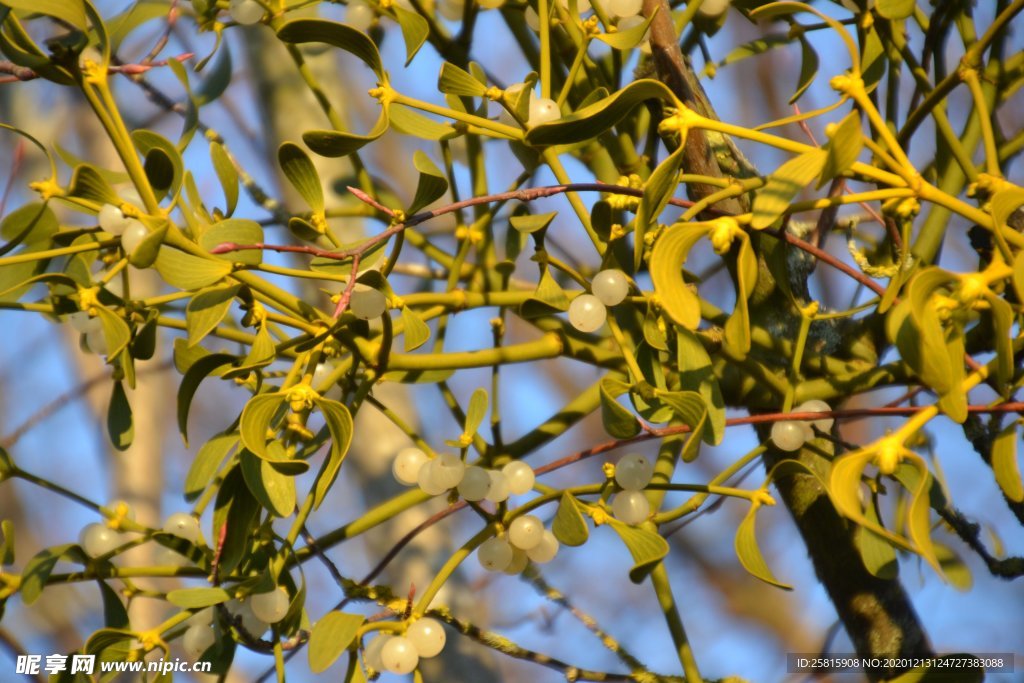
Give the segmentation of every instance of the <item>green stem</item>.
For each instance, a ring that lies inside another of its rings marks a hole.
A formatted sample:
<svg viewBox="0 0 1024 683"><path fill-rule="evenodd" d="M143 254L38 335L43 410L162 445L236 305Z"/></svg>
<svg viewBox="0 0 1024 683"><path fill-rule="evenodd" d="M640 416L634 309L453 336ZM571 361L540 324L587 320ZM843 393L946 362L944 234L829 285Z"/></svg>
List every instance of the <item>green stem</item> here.
<svg viewBox="0 0 1024 683"><path fill-rule="evenodd" d="M660 562L652 572L650 578L663 614L665 618L677 652L687 683L702 683L703 680L700 673L672 592L664 562Z"/></svg>

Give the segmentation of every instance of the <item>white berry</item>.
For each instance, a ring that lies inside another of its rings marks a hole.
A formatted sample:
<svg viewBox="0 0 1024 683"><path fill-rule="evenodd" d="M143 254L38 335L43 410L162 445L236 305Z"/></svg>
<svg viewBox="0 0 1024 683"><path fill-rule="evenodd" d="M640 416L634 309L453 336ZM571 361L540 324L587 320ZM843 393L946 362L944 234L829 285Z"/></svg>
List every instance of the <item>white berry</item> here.
<svg viewBox="0 0 1024 683"><path fill-rule="evenodd" d="M532 467L526 463L521 461L511 461L503 467L502 472L507 480L509 492L514 495L522 495L527 493L532 490L535 482L535 474Z"/></svg>
<svg viewBox="0 0 1024 683"><path fill-rule="evenodd" d="M349 310L358 318L366 320L379 317L387 310L387 301L384 294L370 286L357 283L354 287L349 302Z"/></svg>
<svg viewBox="0 0 1024 683"><path fill-rule="evenodd" d="M513 547L504 539L495 537L488 540L479 547L477 552L478 560L483 567L490 571L503 571L511 563L513 555Z"/></svg>
<svg viewBox="0 0 1024 683"><path fill-rule="evenodd" d="M625 299L629 292L630 286L628 279L623 271L616 269L607 269L601 271L592 279L591 286L592 293L606 306L614 306L619 304Z"/></svg>
<svg viewBox="0 0 1024 683"><path fill-rule="evenodd" d="M698 7L698 13L711 18L718 17L728 9L731 4L731 0L703 0Z"/></svg>
<svg viewBox="0 0 1024 683"><path fill-rule="evenodd" d="M347 7L345 15L345 23L363 32L370 28L373 23L375 16L374 11L366 4L354 0L350 0Z"/></svg>
<svg viewBox="0 0 1024 683"><path fill-rule="evenodd" d="M278 586L275 590L250 596L249 605L254 616L261 621L272 624L281 621L287 613L290 599L286 589L282 586Z"/></svg>
<svg viewBox="0 0 1024 683"><path fill-rule="evenodd" d="M609 0L607 6L610 14L619 17L630 17L638 15L642 8L643 0Z"/></svg>
<svg viewBox="0 0 1024 683"><path fill-rule="evenodd" d="M649 502L642 491L627 490L616 494L612 502L613 515L619 520L627 524L633 525L638 524L646 520L650 513Z"/></svg>
<svg viewBox="0 0 1024 683"><path fill-rule="evenodd" d="M405 635L412 643L421 659L435 656L441 652L446 642L446 635L441 623L431 618L421 618L411 624L408 628Z"/></svg>
<svg viewBox="0 0 1024 683"><path fill-rule="evenodd" d="M547 98L538 98L531 100L529 108L528 126L531 127L557 120L561 117L560 109L555 101Z"/></svg>
<svg viewBox="0 0 1024 683"><path fill-rule="evenodd" d="M827 402L816 399L811 399L794 408L793 412L829 412L833 409ZM819 430L826 433L831 431L834 423L834 418L829 417L813 421L811 424Z"/></svg>
<svg viewBox="0 0 1024 683"><path fill-rule="evenodd" d="M511 575L517 575L523 572L529 563L528 551L513 547L513 554L509 565L502 571L506 574Z"/></svg>
<svg viewBox="0 0 1024 683"><path fill-rule="evenodd" d="M559 542L551 531L545 529L539 544L527 551L528 558L532 561L539 564L550 562L556 555L560 546Z"/></svg>
<svg viewBox="0 0 1024 683"><path fill-rule="evenodd" d="M464 13L464 2L461 0L439 0L437 4L437 8L440 14L446 19L453 21L461 21Z"/></svg>
<svg viewBox="0 0 1024 683"><path fill-rule="evenodd" d="M105 336L102 329L96 329L88 332L85 336L85 343L89 351L98 355L106 355L108 351L108 347Z"/></svg>
<svg viewBox="0 0 1024 683"><path fill-rule="evenodd" d="M124 543L126 539L122 534L101 523L92 523L83 528L79 537L79 543L86 555L93 558L107 554Z"/></svg>
<svg viewBox="0 0 1024 683"><path fill-rule="evenodd" d="M158 550L153 562L158 566L184 567L191 565L191 560L178 552L166 547L161 546Z"/></svg>
<svg viewBox="0 0 1024 683"><path fill-rule="evenodd" d="M603 303L595 296L588 294L582 294L574 299L570 305L568 315L570 323L578 330L584 332L593 332L599 329L606 322L607 311Z"/></svg>
<svg viewBox="0 0 1024 683"><path fill-rule="evenodd" d="M215 619L215 607L211 606L202 609L194 613L186 620L185 624L190 627L195 626L209 626L213 624Z"/></svg>
<svg viewBox="0 0 1024 683"><path fill-rule="evenodd" d="M189 627L185 632L182 641L183 648L188 658L196 662L215 642L215 634L213 628L209 625L201 625L197 624Z"/></svg>
<svg viewBox="0 0 1024 683"><path fill-rule="evenodd" d="M428 462L429 458L421 449L413 447L409 447L401 450L396 456L393 462L392 471L394 477L399 483L407 486L411 486L417 484L421 468Z"/></svg>
<svg viewBox="0 0 1024 683"><path fill-rule="evenodd" d="M150 233L147 229L140 221L134 219L130 219L121 236L121 245L127 255L132 255Z"/></svg>
<svg viewBox="0 0 1024 683"><path fill-rule="evenodd" d="M186 540L194 544L197 542L200 536L200 526L198 521L193 515L182 512L172 514L168 517L163 526L163 530L173 535Z"/></svg>
<svg viewBox="0 0 1024 683"><path fill-rule="evenodd" d="M771 440L779 450L790 452L799 450L811 436L811 430L806 424L797 421L783 420L774 423L771 430Z"/></svg>
<svg viewBox="0 0 1024 683"><path fill-rule="evenodd" d="M497 503L507 500L510 494L510 483L508 477L501 471L487 470L490 481L488 492L486 496L486 500Z"/></svg>
<svg viewBox="0 0 1024 683"><path fill-rule="evenodd" d="M486 497L490 488L491 478L487 470L476 466L466 468L462 479L458 485L458 491L461 497L468 501L474 502L482 500Z"/></svg>
<svg viewBox="0 0 1024 683"><path fill-rule="evenodd" d="M241 602L236 599L233 599L224 604L231 615L240 619L241 623L241 627L245 632L254 637L259 637L269 628L269 624L255 615L250 604L251 601Z"/></svg>
<svg viewBox="0 0 1024 683"><path fill-rule="evenodd" d="M66 319L73 329L81 334L88 334L95 331L100 331L102 327L99 317L91 317L87 311L78 311L68 315Z"/></svg>
<svg viewBox="0 0 1024 683"><path fill-rule="evenodd" d="M530 550L540 543L542 538L544 529L543 522L537 517L533 515L524 515L515 519L509 527L508 537L512 545L523 550Z"/></svg>
<svg viewBox="0 0 1024 683"><path fill-rule="evenodd" d="M378 672L384 672L384 665L381 659L381 653L384 647L393 636L390 634L382 634L371 640L364 650L363 659L366 666Z"/></svg>
<svg viewBox="0 0 1024 683"><path fill-rule="evenodd" d="M645 456L638 454L629 454L620 459L615 469L615 479L619 486L625 490L631 490L638 491L643 489L650 483L654 470L654 466Z"/></svg>
<svg viewBox="0 0 1024 683"><path fill-rule="evenodd" d="M418 664L419 656L415 647L409 638L402 636L393 636L383 646L381 653L381 660L385 670L398 674L407 674L415 670Z"/></svg>
<svg viewBox="0 0 1024 683"><path fill-rule="evenodd" d="M121 235L129 223L120 208L111 204L104 204L98 213L98 225L105 231L114 235Z"/></svg>
<svg viewBox="0 0 1024 683"><path fill-rule="evenodd" d="M342 391L340 385L335 383L324 389L324 385L334 370L334 367L325 363L319 363L314 370L312 378L312 384L314 388L321 392L321 395L325 398L332 400L340 401L342 397Z"/></svg>
<svg viewBox="0 0 1024 683"><path fill-rule="evenodd" d="M438 485L442 486L446 489L456 488L463 478L465 471L465 465L459 457L453 454L446 453L438 456L433 462L432 475L435 479Z"/></svg>
<svg viewBox="0 0 1024 683"><path fill-rule="evenodd" d="M429 495L434 496L441 494L448 490L448 487L441 484L439 480L435 475L437 460L435 459L427 462L420 467L417 476L417 483L420 489Z"/></svg>
<svg viewBox="0 0 1024 683"><path fill-rule="evenodd" d="M231 0L229 7L229 14L234 21L241 25L251 25L259 22L263 18L264 12L264 8L255 0Z"/></svg>

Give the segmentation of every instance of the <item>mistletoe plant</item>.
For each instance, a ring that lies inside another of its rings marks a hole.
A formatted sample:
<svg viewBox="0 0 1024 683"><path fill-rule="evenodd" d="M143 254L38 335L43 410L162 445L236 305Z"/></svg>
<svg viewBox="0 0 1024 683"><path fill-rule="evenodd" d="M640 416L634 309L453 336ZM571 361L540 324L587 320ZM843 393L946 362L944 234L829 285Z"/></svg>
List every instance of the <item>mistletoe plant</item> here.
<svg viewBox="0 0 1024 683"><path fill-rule="evenodd" d="M16 599L28 606L58 585L96 581L105 601L105 622L77 650L107 661L133 661L177 646L226 676L240 648L268 655L281 682L293 654L305 651L314 673L338 664L346 681L414 672L453 635L563 672L567 680L704 680L668 571L668 531L728 497L748 506L734 533L737 561L756 579L788 591L758 550L754 521L779 497L791 513L844 627L862 656L908 658L867 672L872 681L922 675L911 659L935 654L896 572L896 555L917 555L940 577L963 567L940 537L956 534L998 577L1020 577L1021 558L998 559L950 497L930 448L929 427L941 419L962 425L1016 517L1024 523L1024 493L1018 463L1024 276L1023 189L1004 174L1024 142L1005 111L1024 79L1024 55L1010 39L1024 0L994 0L979 25L971 3L845 0L840 3L632 0L349 0L339 22L337 2L313 0L144 0L113 16L90 0L0 0L4 99L46 88L75 92L116 153L117 164L80 158L26 126L3 124L5 144L18 151L6 198L25 197L21 206L1 209L0 308L68 324L109 369L108 438L123 451L133 440L132 392L147 379L135 370L173 341L178 429L188 445L190 407L201 385L220 381L245 402L239 413L220 416L220 433L196 447L182 494L193 507L156 528L140 523L124 503L103 505L36 472L9 442L0 455L0 479L29 482L101 514L103 520L29 558L14 556L13 525L3 524L0 606ZM590 618L583 621L622 662L620 672L588 671L482 630L439 599L474 553L484 568L543 584L544 565L586 543L594 526L610 526L635 561L627 578L655 591L683 676L654 673ZM264 189L225 136L205 123L206 109L247 86L232 82L228 44L256 38L278 42L321 112L321 128L289 131L275 154L279 172L305 206L293 206ZM832 88L828 105L748 128L716 115L690 63L690 52L703 56L706 75L791 44L804 60L793 103L816 82ZM324 504L350 475L346 458L361 411L378 411L408 436L410 446L393 454L393 475L406 489L342 524L323 518ZM499 398L514 364L590 367L598 380L514 441L503 435L502 419L520 408ZM379 578L418 534L456 514L470 520L473 532L414 593ZM462 429L445 441L405 420L380 392L386 384L431 385ZM349 576L351 540L437 498L447 502L372 562L366 576ZM414 140L415 190L401 193L369 159L376 146ZM542 461L530 457L593 413L607 432L578 452ZM453 316L476 309L491 314L492 345L465 351L448 333ZM505 78L478 63L499 26L532 70ZM708 477L690 463L742 430L760 443ZM756 24L765 36L714 62L706 42L728 22ZM443 59L434 94L419 97L391 75L422 63L430 49ZM340 74L345 102L320 83L310 58L344 53L365 67ZM863 416L903 416L900 425L877 440L850 444L839 425ZM139 96L180 117L180 132L128 124ZM152 628L133 627L121 598L161 600L172 615ZM812 294L826 275L857 285L850 306L827 310ZM462 402L448 385L462 371L489 367L491 383ZM160 57L170 43L205 33L217 36L213 53ZM311 562L329 567L337 595L311 595L303 578ZM956 271L940 265L941 254L969 243L978 268ZM145 543L165 548L156 566L133 566L126 552ZM821 77L811 35L830 36L839 47ZM153 25L163 27L156 45L133 63L131 41ZM138 588L137 577L176 577L179 587L165 592ZM494 157L517 165L511 185L495 188ZM144 271L156 271L164 289L151 297L135 294ZM323 158L344 159L351 176L325 178ZM354 100L378 113L365 129L347 109ZM370 228L359 240L343 237L338 225L359 219ZM401 37L406 64L380 49ZM756 169L739 148L756 158L782 160L775 168ZM606 463L596 479L578 464L594 457ZM874 390L895 387L904 393L882 406ZM630 445L655 441L656 456L628 453ZM848 254L825 244L838 231L849 241ZM760 464L760 483L741 483Z"/></svg>

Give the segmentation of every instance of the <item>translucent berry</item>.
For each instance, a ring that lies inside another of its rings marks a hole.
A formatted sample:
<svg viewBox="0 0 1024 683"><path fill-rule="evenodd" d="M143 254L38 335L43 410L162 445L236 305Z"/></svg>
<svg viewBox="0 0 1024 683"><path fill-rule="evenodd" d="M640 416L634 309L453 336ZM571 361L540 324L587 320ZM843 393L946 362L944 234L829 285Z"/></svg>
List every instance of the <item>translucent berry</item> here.
<svg viewBox="0 0 1024 683"><path fill-rule="evenodd" d="M431 618L421 618L411 624L408 628L405 635L412 643L421 659L435 656L441 652L446 642L446 635L441 623Z"/></svg>
<svg viewBox="0 0 1024 683"><path fill-rule="evenodd" d="M783 420L774 423L771 430L771 440L779 450L790 452L799 450L811 436L810 429L806 424L797 421Z"/></svg>
<svg viewBox="0 0 1024 683"><path fill-rule="evenodd" d="M623 271L616 269L607 269L599 272L592 280L591 285L592 293L606 306L614 306L620 304L627 296L630 288L629 281Z"/></svg>
<svg viewBox="0 0 1024 683"><path fill-rule="evenodd" d="M79 544L87 556L94 558L107 554L127 541L122 534L101 523L92 523L83 528L79 537Z"/></svg>
<svg viewBox="0 0 1024 683"><path fill-rule="evenodd" d="M336 383L325 388L324 385L334 370L334 367L326 363L319 363L314 370L312 378L312 385L316 390L320 391L323 397L332 400L341 400L342 396L341 386Z"/></svg>
<svg viewBox="0 0 1024 683"><path fill-rule="evenodd" d="M349 303L349 310L358 318L366 320L379 317L387 310L387 301L385 295L379 291L369 286L357 283L353 289Z"/></svg>
<svg viewBox="0 0 1024 683"><path fill-rule="evenodd" d="M535 474L532 467L526 463L521 461L513 461L508 463L503 467L502 472L507 480L509 492L514 495L522 495L531 491L535 483Z"/></svg>
<svg viewBox="0 0 1024 683"><path fill-rule="evenodd" d="M561 113L557 104L554 100L543 98L537 98L530 101L528 126L531 127L557 120L561 117Z"/></svg>
<svg viewBox="0 0 1024 683"><path fill-rule="evenodd" d="M99 226L105 231L114 235L121 235L129 223L120 208L111 204L106 204L101 207L97 217Z"/></svg>
<svg viewBox="0 0 1024 683"><path fill-rule="evenodd" d="M102 327L99 317L91 317L87 311L78 311L68 315L66 319L73 329L81 334L88 334L95 331L100 331Z"/></svg>
<svg viewBox="0 0 1024 683"><path fill-rule="evenodd" d="M827 402L817 399L813 399L805 402L793 409L793 412L829 412L833 409ZM819 430L827 433L831 431L834 423L834 418L829 417L813 421L811 424Z"/></svg>
<svg viewBox="0 0 1024 683"><path fill-rule="evenodd" d="M199 625L198 624L189 627L185 632L182 641L182 645L187 657L196 662L215 642L215 633L213 629L210 625Z"/></svg>
<svg viewBox="0 0 1024 683"><path fill-rule="evenodd" d="M205 626L209 626L213 624L215 619L215 607L211 606L200 610L191 615L184 623L189 627L198 625Z"/></svg>
<svg viewBox="0 0 1024 683"><path fill-rule="evenodd" d="M147 228L140 222L134 219L130 219L121 236L121 245L127 255L131 255L141 244L149 234Z"/></svg>
<svg viewBox="0 0 1024 683"><path fill-rule="evenodd" d="M419 480L419 474L421 469L429 460L428 456L421 449L413 447L409 447L401 450L396 456L393 462L392 471L394 477L401 484L408 486L416 485Z"/></svg>
<svg viewBox="0 0 1024 683"><path fill-rule="evenodd" d="M638 454L628 454L620 459L615 469L615 479L619 486L626 490L638 491L643 489L650 483L654 470L654 466L645 456Z"/></svg>
<svg viewBox="0 0 1024 683"><path fill-rule="evenodd" d="M544 530L543 522L537 517L533 515L524 515L515 519L509 527L508 537L511 544L516 547L527 551L533 548L541 542Z"/></svg>
<svg viewBox="0 0 1024 683"><path fill-rule="evenodd" d="M536 563L541 564L549 562L556 556L560 546L559 542L551 531L545 530L540 543L526 552L530 560Z"/></svg>
<svg viewBox="0 0 1024 683"><path fill-rule="evenodd" d="M183 567L191 565L191 560L178 552L166 547L160 546L154 558L154 562L158 566Z"/></svg>
<svg viewBox="0 0 1024 683"><path fill-rule="evenodd" d="M274 591L250 595L249 606L254 616L261 621L271 624L276 623L285 617L288 610L290 599L286 589L282 586L278 586Z"/></svg>
<svg viewBox="0 0 1024 683"><path fill-rule="evenodd" d="M529 557L526 551L513 547L513 556L508 566L502 571L506 574L511 575L517 575L523 572L529 563Z"/></svg>
<svg viewBox="0 0 1024 683"><path fill-rule="evenodd" d="M589 294L584 294L576 297L570 304L568 315L570 323L578 330L584 332L593 332L599 329L606 321L607 311L605 307L597 297Z"/></svg>
<svg viewBox="0 0 1024 683"><path fill-rule="evenodd" d="M698 13L705 16L713 18L721 15L728 9L731 4L731 0L703 0L698 7Z"/></svg>
<svg viewBox="0 0 1024 683"><path fill-rule="evenodd" d="M610 14L619 17L630 17L638 15L642 8L643 0L607 0L606 5Z"/></svg>
<svg viewBox="0 0 1024 683"><path fill-rule="evenodd" d="M375 17L374 11L366 4L354 0L350 0L347 7L345 15L345 23L359 30L364 32L371 27Z"/></svg>
<svg viewBox="0 0 1024 683"><path fill-rule="evenodd" d="M366 666L378 672L382 672L385 670L381 657L381 652L383 648L393 636L390 634L382 634L371 640L364 650L363 659Z"/></svg>
<svg viewBox="0 0 1024 683"><path fill-rule="evenodd" d="M102 329L96 329L88 332L85 336L85 344L89 351L98 355L106 355L108 351L108 347L105 336Z"/></svg>
<svg viewBox="0 0 1024 683"><path fill-rule="evenodd" d="M490 487L491 482L491 478L487 470L480 467L474 466L466 468L462 479L458 485L458 491L460 496L468 501L474 502L482 500L486 497Z"/></svg>
<svg viewBox="0 0 1024 683"><path fill-rule="evenodd" d="M251 25L257 23L263 18L264 10L262 6L255 0L231 0L229 7L229 16L236 22L241 25Z"/></svg>
<svg viewBox="0 0 1024 683"><path fill-rule="evenodd" d="M252 601L241 602L236 599L233 599L224 604L233 618L236 617L241 621L241 627L250 635L254 637L258 637L265 633L269 627L269 624L256 616L251 607L250 602Z"/></svg>
<svg viewBox="0 0 1024 683"><path fill-rule="evenodd" d="M638 524L646 520L650 513L650 507L646 497L641 491L627 490L616 494L612 502L613 515L619 520L627 524L633 525Z"/></svg>
<svg viewBox="0 0 1024 683"><path fill-rule="evenodd" d="M448 490L448 487L441 484L439 479L435 475L437 459L428 461L420 467L417 477L417 483L420 489L429 495L434 496L442 494Z"/></svg>
<svg viewBox="0 0 1024 683"><path fill-rule="evenodd" d="M446 453L438 456L433 462L432 475L435 479L438 485L442 486L446 489L456 488L463 478L465 471L465 465L459 457L453 454Z"/></svg>
<svg viewBox="0 0 1024 683"><path fill-rule="evenodd" d="M192 543L196 543L199 539L200 535L200 526L198 520L190 514L182 512L172 514L168 517L163 526L163 530L173 535L184 539Z"/></svg>
<svg viewBox="0 0 1024 683"><path fill-rule="evenodd" d="M486 496L486 500L497 503L507 500L510 494L510 489L509 478L502 471L487 470L490 481L488 492Z"/></svg>
<svg viewBox="0 0 1024 683"><path fill-rule="evenodd" d="M419 656L415 647L409 638L402 636L393 636L383 645L380 656L384 669L397 674L408 674L417 668Z"/></svg>
<svg viewBox="0 0 1024 683"><path fill-rule="evenodd" d="M488 540L481 545L477 551L478 560L483 567L490 571L503 571L511 563L513 556L513 547L504 539L495 537Z"/></svg>

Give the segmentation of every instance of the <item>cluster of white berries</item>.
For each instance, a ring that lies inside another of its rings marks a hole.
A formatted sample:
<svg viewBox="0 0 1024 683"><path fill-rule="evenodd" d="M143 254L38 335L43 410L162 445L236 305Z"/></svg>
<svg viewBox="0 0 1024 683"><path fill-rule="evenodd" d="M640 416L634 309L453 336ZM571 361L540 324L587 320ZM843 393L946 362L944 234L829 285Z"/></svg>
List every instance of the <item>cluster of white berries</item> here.
<svg viewBox="0 0 1024 683"><path fill-rule="evenodd" d="M121 245L127 255L131 255L149 234L148 229L138 220L132 217L125 216L120 208L111 204L104 204L98 213L98 224L104 231L121 238Z"/></svg>
<svg viewBox="0 0 1024 683"><path fill-rule="evenodd" d="M583 332L593 332L599 329L605 322L607 318L607 307L620 304L628 294L630 286L628 278L623 271L616 269L607 269L600 272L592 279L591 286L592 293L579 295L571 302L568 313L570 323L577 329Z"/></svg>
<svg viewBox="0 0 1024 683"><path fill-rule="evenodd" d="M612 511L615 518L627 524L634 525L644 521L650 516L650 505L643 491L653 478L654 466L645 456L638 454L627 454L621 458L615 468L615 481L623 490L615 495L612 501Z"/></svg>
<svg viewBox="0 0 1024 683"><path fill-rule="evenodd" d="M534 487L535 475L530 465L520 461L509 462L500 470L487 469L476 466L468 466L455 454L441 454L431 459L424 451L413 446L399 451L393 462L392 471L396 481L407 486L417 485L426 493L433 496L440 495L455 488L461 497L472 502L486 500L497 503L507 500L510 495L524 495Z"/></svg>
<svg viewBox="0 0 1024 683"><path fill-rule="evenodd" d="M232 20L241 25L252 25L261 21L264 15L264 7L256 0L230 0L229 9L229 14Z"/></svg>
<svg viewBox="0 0 1024 683"><path fill-rule="evenodd" d="M446 635L441 623L431 618L423 617L410 624L403 635L396 635L383 633L372 640L363 652L364 663L376 672L386 671L397 674L408 674L416 669L420 659L434 657L442 651L446 642Z"/></svg>
<svg viewBox="0 0 1024 683"><path fill-rule="evenodd" d="M530 561L540 564L547 563L554 559L560 547L558 540L550 530L545 529L542 520L533 515L523 515L513 520L504 536L499 536L486 540L477 550L478 561L487 571L502 572L512 575L522 572Z"/></svg>
<svg viewBox="0 0 1024 683"><path fill-rule="evenodd" d="M232 619L237 621L247 634L257 638L264 634L272 624L281 621L287 614L290 602L290 597L285 587L279 586L270 591L251 595L244 601L233 599L224 604ZM216 641L216 613L214 607L209 607L195 613L185 622L188 627L182 638L182 645L187 656L194 661L199 659Z"/></svg>
<svg viewBox="0 0 1024 683"><path fill-rule="evenodd" d="M79 534L79 545L85 554L91 558L96 558L107 554L131 540L131 535L117 530L107 523L92 523L85 526ZM107 510L112 510L115 518L131 521L135 521L135 513L129 504L123 501L113 501L107 506Z"/></svg>
<svg viewBox="0 0 1024 683"><path fill-rule="evenodd" d="M811 425L823 432L830 432L835 419L829 417L811 421L784 420L773 423L771 431L771 440L778 449L789 452L799 450L809 440L814 439L814 432ZM812 412L830 412L831 408L828 403L820 400L810 400L793 409L793 412L801 413Z"/></svg>
<svg viewBox="0 0 1024 683"><path fill-rule="evenodd" d="M556 102L548 98L538 98L533 90L529 91L529 103L528 118L526 124L528 129L561 118L561 112ZM510 126L515 126L519 125L511 113L503 109L499 115L499 121ZM513 97L526 87L526 83L517 83L508 87L505 92L507 97Z"/></svg>

